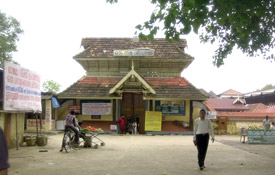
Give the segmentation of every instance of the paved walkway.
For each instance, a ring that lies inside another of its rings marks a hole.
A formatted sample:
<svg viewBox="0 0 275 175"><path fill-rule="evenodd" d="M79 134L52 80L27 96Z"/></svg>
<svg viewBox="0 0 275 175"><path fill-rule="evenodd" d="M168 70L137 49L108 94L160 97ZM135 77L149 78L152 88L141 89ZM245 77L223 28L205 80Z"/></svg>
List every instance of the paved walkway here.
<svg viewBox="0 0 275 175"><path fill-rule="evenodd" d="M77 175L81 174L94 175L161 175L165 174L170 175L187 175L200 174L211 175L215 174L220 175L230 175L234 174L251 175L257 174L274 175L275 155L275 145L258 145L244 144L239 142L239 137L235 136L217 136L214 144L210 143L206 160L206 169L202 171L199 170L197 163L197 151L192 142L192 136L181 136L177 135L165 136L150 136L142 135L138 136L128 135L124 136L114 135L103 135L99 137L107 144L96 149L86 148L79 150L73 150L71 153L59 152L62 136L62 134L49 136L48 145L44 147L35 146L33 147L20 147L19 150L13 149L9 152L11 168L9 170L9 175L29 175L33 174L46 175L66 175L70 174ZM38 152L41 150L46 150L49 152Z"/></svg>

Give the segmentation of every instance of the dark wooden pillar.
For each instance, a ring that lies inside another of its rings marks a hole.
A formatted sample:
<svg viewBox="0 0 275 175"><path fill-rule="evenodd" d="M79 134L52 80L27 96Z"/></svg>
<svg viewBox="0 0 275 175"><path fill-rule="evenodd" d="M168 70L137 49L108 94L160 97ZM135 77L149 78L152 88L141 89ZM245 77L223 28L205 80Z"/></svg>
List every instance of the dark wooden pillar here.
<svg viewBox="0 0 275 175"><path fill-rule="evenodd" d="M11 121L12 115L13 114L9 113L8 112L7 117L6 132L7 145L9 148L10 143L10 139L11 129Z"/></svg>
<svg viewBox="0 0 275 175"><path fill-rule="evenodd" d="M190 100L190 106L189 104L190 108L189 107L190 115L190 124L189 128L192 132L193 130L193 102L194 101Z"/></svg>

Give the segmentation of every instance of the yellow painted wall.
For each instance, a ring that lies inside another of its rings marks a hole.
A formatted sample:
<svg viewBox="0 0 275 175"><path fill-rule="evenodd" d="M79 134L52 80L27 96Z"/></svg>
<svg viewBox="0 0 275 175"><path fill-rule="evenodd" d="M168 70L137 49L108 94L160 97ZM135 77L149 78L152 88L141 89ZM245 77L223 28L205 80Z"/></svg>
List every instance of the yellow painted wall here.
<svg viewBox="0 0 275 175"><path fill-rule="evenodd" d="M17 127L18 145L21 145L23 143L24 125L24 121L25 113L17 113ZM10 143L9 148L13 148L16 147L16 113L12 113L11 119L10 134ZM4 131L5 133L7 122L7 115L9 114L2 112L0 112L0 126Z"/></svg>
<svg viewBox="0 0 275 175"><path fill-rule="evenodd" d="M17 125L18 141L18 145L21 145L23 143L24 127L24 123L25 113L18 113L17 116ZM16 114L12 114L11 123L10 141L9 149L10 148L16 147Z"/></svg>
<svg viewBox="0 0 275 175"><path fill-rule="evenodd" d="M199 119L199 115L201 108L193 107L193 121L195 121L198 117Z"/></svg>
<svg viewBox="0 0 275 175"><path fill-rule="evenodd" d="M258 122L254 121L256 122L251 121L247 122L241 121L228 121L227 124L227 133L230 134L240 134L240 128L243 127L247 128L253 126L257 126L259 128L263 129L262 122Z"/></svg>
<svg viewBox="0 0 275 175"><path fill-rule="evenodd" d="M56 119L54 120L65 120L67 115L69 114L69 106L72 105L73 105L73 100L68 100L70 101L67 101L63 104L62 105L60 108L56 108Z"/></svg>

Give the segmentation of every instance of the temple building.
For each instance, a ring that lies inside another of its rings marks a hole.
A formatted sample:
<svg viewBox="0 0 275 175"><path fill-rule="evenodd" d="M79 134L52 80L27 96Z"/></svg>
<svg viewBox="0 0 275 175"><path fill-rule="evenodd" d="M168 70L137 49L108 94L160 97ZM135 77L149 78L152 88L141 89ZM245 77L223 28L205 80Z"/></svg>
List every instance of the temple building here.
<svg viewBox="0 0 275 175"><path fill-rule="evenodd" d="M176 42L169 42L164 39L155 39L153 42L149 41L141 41L137 38L83 38L81 44L85 49L81 52L73 57L86 71L86 75L80 79L58 95L58 98L61 105L57 112L57 120L64 120L70 110L75 110L79 116L79 121L83 122L83 127L88 125L102 128L105 131L112 131L112 126L116 125L121 114L124 114L127 122L136 121L139 123L139 133L144 134L151 130L146 130L146 111L157 111L161 112L161 127L160 132L164 133L179 132L188 132L193 130L193 121L199 110L192 104L206 100L207 96L202 93L187 80L181 76L181 72L189 66L195 58L185 53L184 49L187 45L186 40L182 39Z"/></svg>

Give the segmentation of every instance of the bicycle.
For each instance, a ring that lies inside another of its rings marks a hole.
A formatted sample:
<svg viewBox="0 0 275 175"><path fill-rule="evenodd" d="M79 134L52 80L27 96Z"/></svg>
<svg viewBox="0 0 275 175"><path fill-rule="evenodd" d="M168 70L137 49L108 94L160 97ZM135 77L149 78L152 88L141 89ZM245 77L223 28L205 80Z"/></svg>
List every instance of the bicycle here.
<svg viewBox="0 0 275 175"><path fill-rule="evenodd" d="M80 149L78 148L84 147L85 140L85 136L83 134L79 134L79 144L76 144L75 141L75 134L73 130L69 128L68 127L67 131L65 131L62 141L62 147L60 151L61 152L62 152L64 148L65 150L68 154L71 150L71 148L74 149Z"/></svg>

